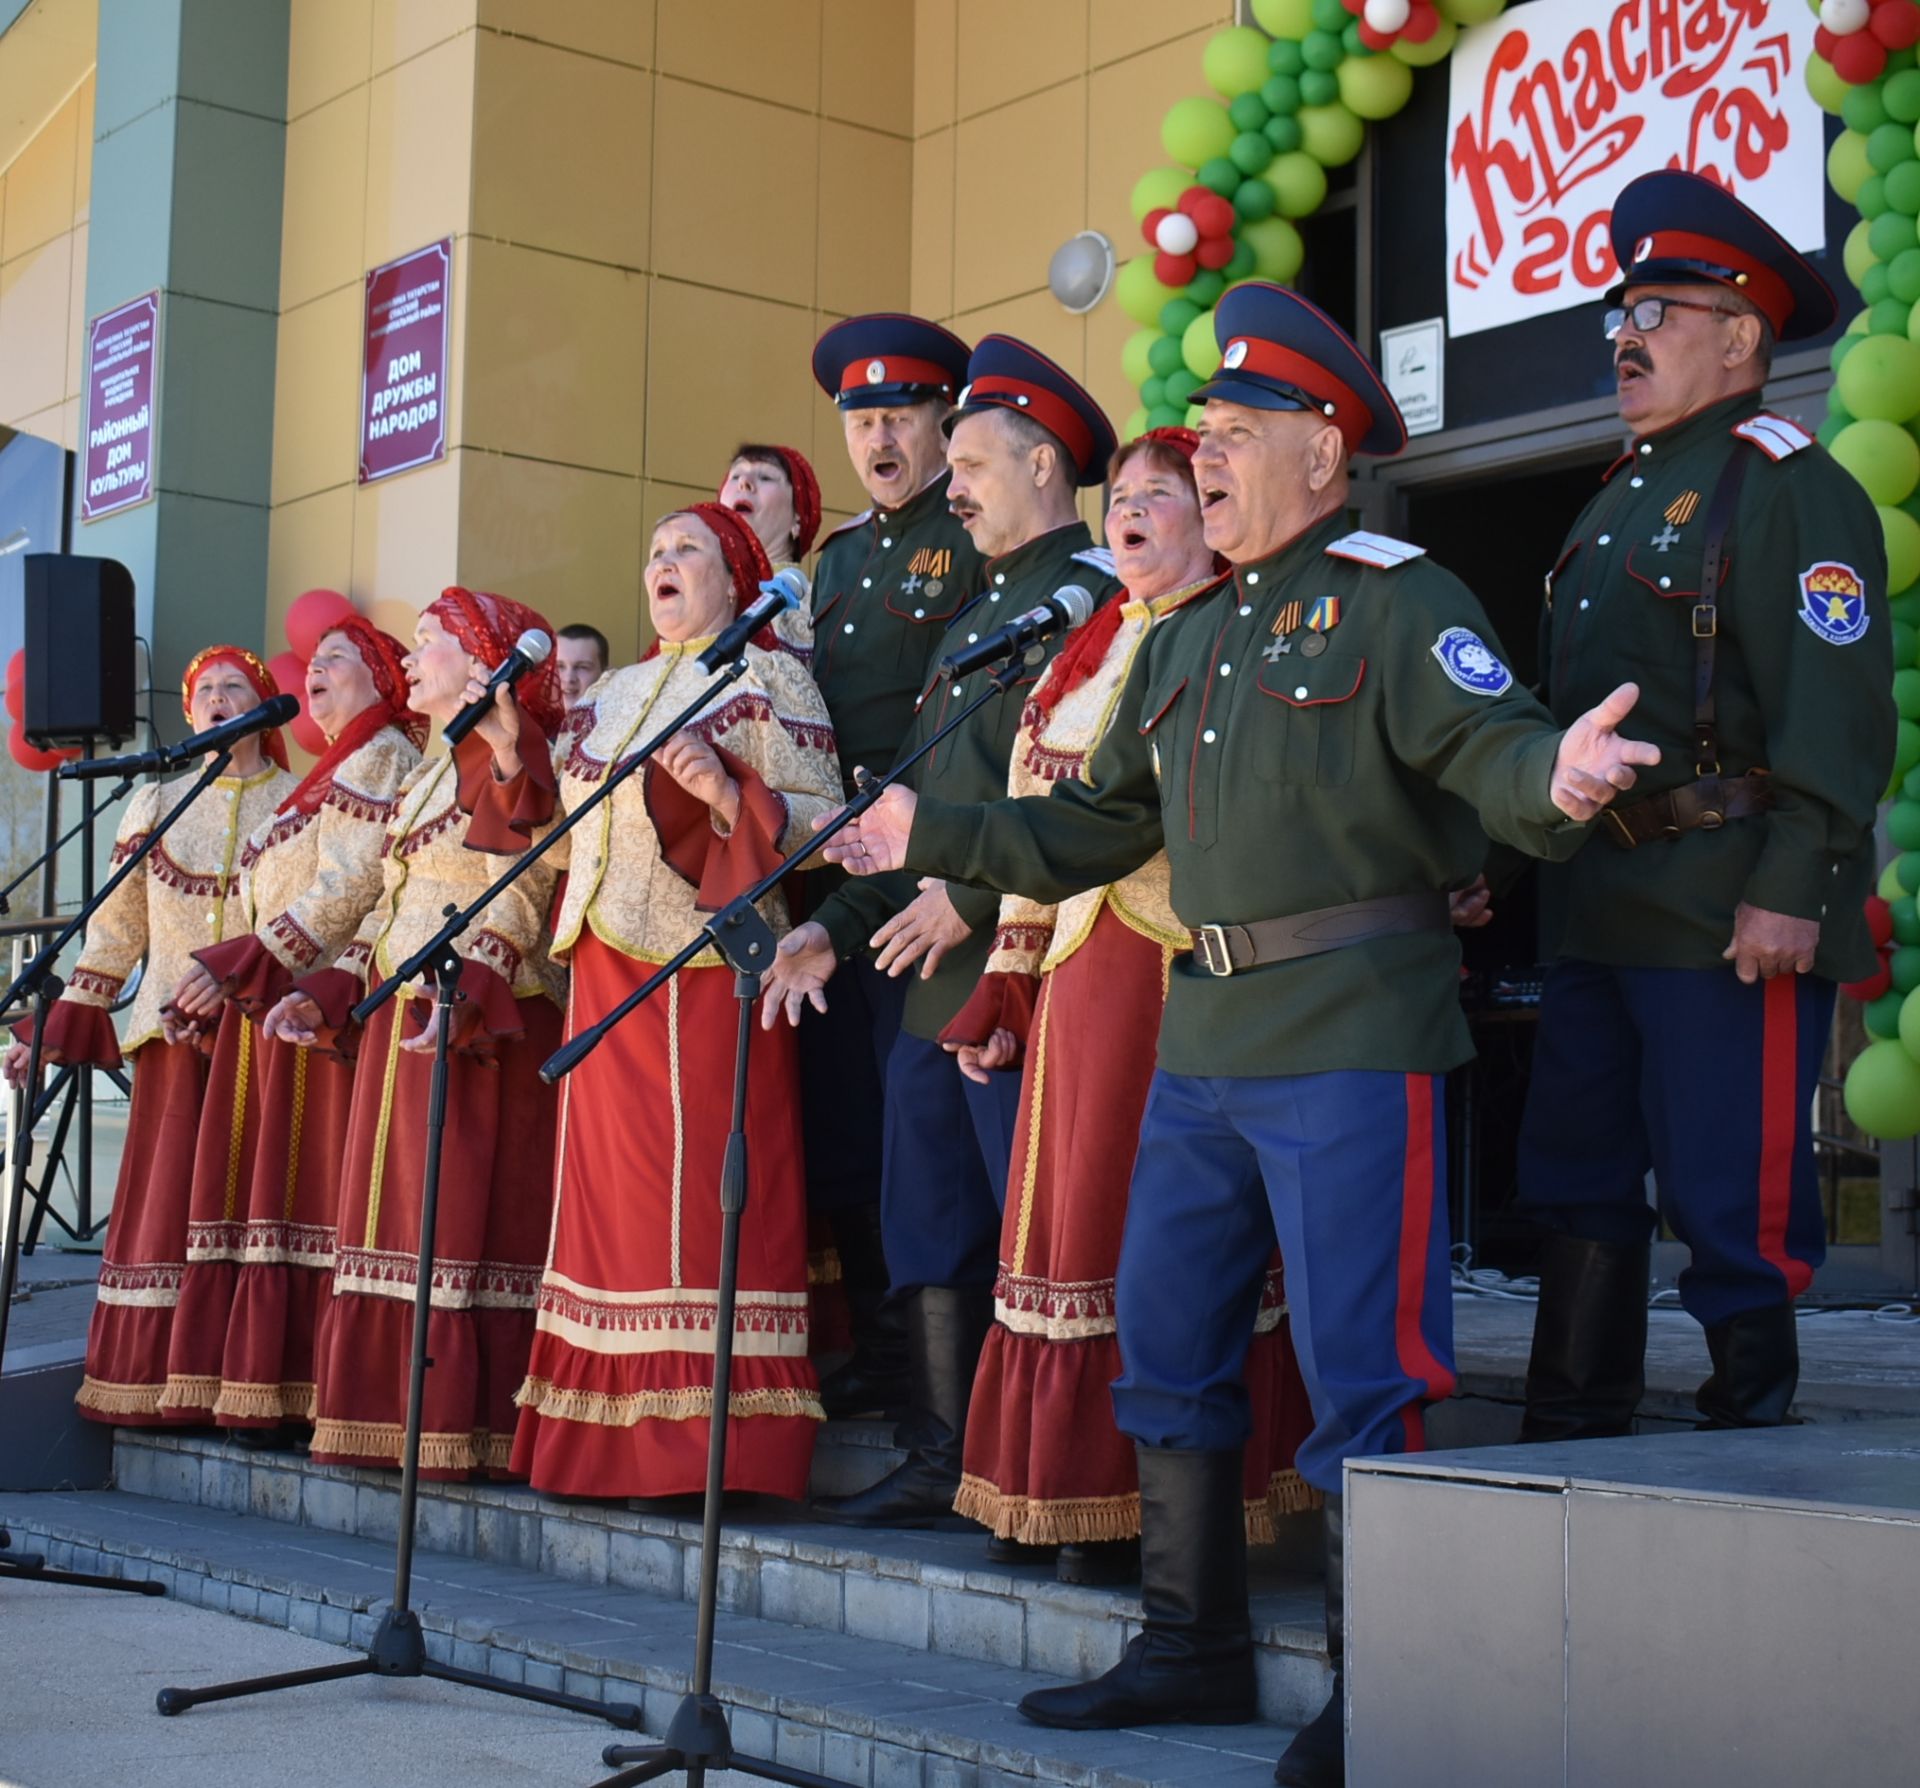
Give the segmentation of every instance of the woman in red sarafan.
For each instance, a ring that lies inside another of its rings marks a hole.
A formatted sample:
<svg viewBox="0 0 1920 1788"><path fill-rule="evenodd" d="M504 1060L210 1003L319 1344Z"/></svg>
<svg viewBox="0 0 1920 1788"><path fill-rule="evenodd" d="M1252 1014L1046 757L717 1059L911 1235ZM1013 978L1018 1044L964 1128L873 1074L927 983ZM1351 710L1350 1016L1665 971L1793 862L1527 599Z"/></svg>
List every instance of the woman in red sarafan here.
<svg viewBox="0 0 1920 1788"><path fill-rule="evenodd" d="M972 1076L1022 1064L1023 1081L1001 1241L995 1312L971 1401L957 1511L992 1528L999 1557L1018 1547L1061 1547L1056 1570L1065 1581L1110 1582L1136 1573L1140 1513L1134 1449L1115 1426L1109 1387L1122 1370L1115 1324L1115 1280L1138 1128L1154 1066L1153 1044L1172 960L1191 940L1170 907L1170 873L1163 853L1126 878L1054 906L1006 897L992 955L977 991L942 1036ZM1013 753L1009 794L1037 795L1067 777L1084 779L1146 634L1167 615L1217 588L1220 575L1202 537L1198 499L1189 463L1198 438L1185 429L1156 429L1121 448L1113 463L1106 538L1128 590L1082 627L1032 692ZM1273 1540L1274 1516L1318 1501L1292 1468L1293 1453L1313 1424L1287 1330L1277 1250L1268 1274L1246 1372L1255 1421L1246 1451L1245 1504L1249 1540Z"/></svg>
<svg viewBox="0 0 1920 1788"><path fill-rule="evenodd" d="M80 957L49 1017L42 1061L133 1068L133 1088L77 1407L89 1419L130 1426L159 1424L171 1329L184 1273L194 1142L207 1080L207 1059L198 1036L164 1034L162 1001L192 964L190 951L223 939L240 921L239 856L246 838L294 785L278 729L236 741L227 771L196 799L90 921ZM244 714L280 692L264 664L245 648L216 644L193 657L181 682L184 716L196 732ZM128 804L114 844L115 870L138 849L181 793L178 783L144 785ZM126 1015L124 1044L117 1041L109 1012L144 957L146 966ZM18 1084L26 1069L32 1019L17 1027L6 1065L8 1081Z"/></svg>
<svg viewBox="0 0 1920 1788"><path fill-rule="evenodd" d="M709 946L619 1026L561 1085L553 1226L511 1465L538 1489L568 1494L650 1497L693 1493L705 1483L721 1223L718 1202L738 1017L733 973ZM704 920L772 868L841 797L834 738L820 694L796 658L766 631L745 649L749 669L563 842L571 855L553 953L571 965L568 1036L603 1015L697 934ZM749 1190L742 1226L726 1485L796 1499L804 1493L820 1406L808 1348L807 1253L795 1058L790 1037L756 1037L751 1056ZM656 528L644 579L658 646L640 663L615 672L567 716L557 798L571 808L709 683L696 658L772 571L744 518L714 503L670 515ZM533 803L529 782L548 773L538 752L524 755L521 774L482 790L468 841L498 849L497 813ZM777 891L760 904L776 935L788 929L786 907Z"/></svg>
<svg viewBox="0 0 1920 1788"><path fill-rule="evenodd" d="M266 1018L268 1037L353 1055L355 1067L340 1194L332 1290L319 1317L312 1457L328 1462L394 1466L402 1461L421 1220L435 1013L430 978L401 990L355 1035L350 1008L439 931L449 904L464 909L509 866L510 858L469 849L460 789L492 777L491 721L452 751L423 761L409 774L382 844L383 892L361 925L352 962L303 977ZM545 952L556 870L540 859L455 940L463 963L454 1018L437 1216L421 1453L422 1472L435 1479L504 1472L532 1335L534 1302L549 1231L555 1097L537 1071L559 1043L564 978ZM405 663L412 707L432 720L449 721L529 629L553 636L545 618L508 598L451 587L423 611ZM521 744L544 752L564 712L551 658L515 685ZM535 827L515 825L514 844L532 843Z"/></svg>
<svg viewBox="0 0 1920 1788"><path fill-rule="evenodd" d="M333 1267L335 1214L352 1076L346 1064L262 1035L261 1020L297 977L344 959L381 888L380 846L401 782L418 761L427 722L408 710L400 644L356 615L323 636L307 669L309 710L330 743L307 775L250 837L242 855L241 920L228 940L198 951L167 1007L173 1023L218 1024L208 1090L196 1141L185 1271L160 1407L169 1420L262 1430L309 1417L312 1402L314 1330Z"/></svg>

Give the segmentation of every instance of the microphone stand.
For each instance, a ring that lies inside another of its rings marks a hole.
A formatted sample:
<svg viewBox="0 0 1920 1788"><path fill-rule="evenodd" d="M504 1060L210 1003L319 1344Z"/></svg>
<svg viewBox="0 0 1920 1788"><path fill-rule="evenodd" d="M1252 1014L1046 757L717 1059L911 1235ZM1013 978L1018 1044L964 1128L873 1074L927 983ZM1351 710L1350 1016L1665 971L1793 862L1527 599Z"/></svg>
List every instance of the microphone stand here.
<svg viewBox="0 0 1920 1788"><path fill-rule="evenodd" d="M27 1172L32 1146L29 1094L40 1078L45 1028L49 1011L62 986L51 970L60 953L99 908L140 865L191 804L225 772L231 760L231 749L217 750L200 775L97 892L57 931L0 997L0 1010L10 1007L25 992L35 999L27 1078L13 1093L16 1150L8 1164L10 1180L4 1242L0 1249L0 1354L3 1358L9 1315L17 1278L21 1221L24 1210ZM148 1595L164 1594L164 1584L48 1570L39 1554L0 1559L0 1575L113 1589ZM11 1543L0 1529L0 1547Z"/></svg>
<svg viewBox="0 0 1920 1788"><path fill-rule="evenodd" d="M81 818L37 857L17 876L0 891L0 918L11 917L10 897L30 877L39 872L42 867L93 821L96 812L83 812ZM112 807L131 793L137 780L137 774L129 774L108 794L102 806Z"/></svg>
<svg viewBox="0 0 1920 1788"><path fill-rule="evenodd" d="M449 903L441 929L353 1008L352 1019L363 1024L404 986L426 973L435 982L435 1044L431 1074L397 1536L393 1595L364 1656L339 1664L240 1680L200 1689L166 1687L157 1692L156 1707L170 1717L200 1704L369 1675L442 1680L605 1719L628 1730L640 1729L641 1711L632 1703L599 1701L501 1680L429 1659L418 1615L410 1601L426 1370L433 1364L427 1352L453 1014L462 962L455 944L471 923L575 825L596 809L667 740L695 719L716 694L746 674L744 651L708 681L701 693L637 751L611 771L602 785L463 909Z"/></svg>
<svg viewBox="0 0 1920 1788"><path fill-rule="evenodd" d="M712 1690L721 1522L730 1402L740 1228L748 1191L747 1099L749 1054L763 970L773 961L777 940L756 905L785 875L872 806L884 792L968 719L1013 686L1027 665L1019 653L989 675L987 688L883 777L860 776L854 798L809 840L709 920L700 933L631 995L548 1059L540 1073L551 1084L579 1065L619 1022L711 943L734 971L738 1014L730 1127L723 1160L719 1200L722 1214L707 1478L704 1496L695 1660L690 1688L675 1710L662 1743L644 1746L608 1745L602 1762L620 1770L597 1788L622 1788L684 1770L690 1788L703 1788L708 1770L725 1770L798 1788L840 1788L830 1777L735 1752L725 1709Z"/></svg>

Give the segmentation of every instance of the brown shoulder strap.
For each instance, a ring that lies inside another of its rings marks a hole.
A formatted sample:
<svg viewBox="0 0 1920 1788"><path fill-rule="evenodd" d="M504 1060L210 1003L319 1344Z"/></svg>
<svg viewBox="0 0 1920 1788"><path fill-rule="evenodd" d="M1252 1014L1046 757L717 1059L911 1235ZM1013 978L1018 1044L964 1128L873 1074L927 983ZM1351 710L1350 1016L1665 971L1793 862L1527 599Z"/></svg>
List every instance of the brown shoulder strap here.
<svg viewBox="0 0 1920 1788"><path fill-rule="evenodd" d="M1750 452L1736 446L1715 485L1705 517L1706 540L1698 599L1692 613L1692 631L1696 646L1695 661L1693 738L1697 777L1718 777L1720 770L1718 732L1714 690L1718 599L1725 563L1725 550Z"/></svg>

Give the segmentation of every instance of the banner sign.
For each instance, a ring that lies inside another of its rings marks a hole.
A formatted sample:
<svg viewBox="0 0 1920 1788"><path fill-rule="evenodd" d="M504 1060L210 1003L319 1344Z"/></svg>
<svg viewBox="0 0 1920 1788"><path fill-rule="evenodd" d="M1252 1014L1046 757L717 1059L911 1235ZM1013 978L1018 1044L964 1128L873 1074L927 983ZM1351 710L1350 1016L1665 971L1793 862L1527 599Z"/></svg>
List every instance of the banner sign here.
<svg viewBox="0 0 1920 1788"><path fill-rule="evenodd" d="M445 458L445 383L450 305L451 243L450 237L368 272L365 278L362 396L358 479L363 484Z"/></svg>
<svg viewBox="0 0 1920 1788"><path fill-rule="evenodd" d="M160 292L153 291L91 321L88 329L85 370L85 439L80 496L80 517L84 523L150 500L154 494L153 457Z"/></svg>
<svg viewBox="0 0 1920 1788"><path fill-rule="evenodd" d="M1462 31L1450 61L1446 208L1449 329L1456 337L1593 301L1618 279L1607 233L1612 199L1634 177L1667 167L1694 171L1720 181L1802 251L1824 248L1824 136L1821 112L1805 88L1804 72L1818 22L1802 0L1534 0L1485 25Z"/></svg>

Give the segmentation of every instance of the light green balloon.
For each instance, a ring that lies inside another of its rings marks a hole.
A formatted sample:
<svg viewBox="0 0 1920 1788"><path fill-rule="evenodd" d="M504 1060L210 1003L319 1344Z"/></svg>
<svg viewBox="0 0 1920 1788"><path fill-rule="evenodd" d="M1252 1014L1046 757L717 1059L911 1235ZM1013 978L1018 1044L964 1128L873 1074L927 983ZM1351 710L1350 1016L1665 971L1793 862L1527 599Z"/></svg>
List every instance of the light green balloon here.
<svg viewBox="0 0 1920 1788"><path fill-rule="evenodd" d="M1920 996L1910 993L1902 1000L1898 1028L1898 1043L1911 1059L1920 1055Z"/></svg>
<svg viewBox="0 0 1920 1788"><path fill-rule="evenodd" d="M1221 352L1215 337L1215 313L1209 309L1195 317L1184 332L1181 343L1182 355L1186 368L1196 377L1202 380L1209 379L1219 366Z"/></svg>
<svg viewBox="0 0 1920 1788"><path fill-rule="evenodd" d="M1337 102L1322 106L1303 107L1296 115L1301 127L1303 150L1326 167L1344 166L1359 154L1365 139L1365 127L1361 120L1343 104Z"/></svg>
<svg viewBox="0 0 1920 1788"><path fill-rule="evenodd" d="M1283 217L1274 216L1242 226L1239 238L1252 248L1255 258L1255 275L1259 278L1287 285L1297 276L1304 259L1304 244L1299 232L1292 223Z"/></svg>
<svg viewBox="0 0 1920 1788"><path fill-rule="evenodd" d="M1172 289L1162 284L1154 274L1152 253L1145 253L1127 261L1121 268L1115 282L1114 294L1123 312L1137 324L1150 329L1156 325L1162 308L1178 294Z"/></svg>
<svg viewBox="0 0 1920 1788"><path fill-rule="evenodd" d="M1881 1140L1901 1140L1920 1133L1920 1065L1901 1041L1885 1040L1872 1043L1857 1057L1846 1075L1843 1098L1849 1116L1863 1131ZM1901 1009L1900 1029L1904 1037L1908 1027L1907 1011L1913 1003L1911 994Z"/></svg>
<svg viewBox="0 0 1920 1788"><path fill-rule="evenodd" d="M1301 41L1314 27L1312 0L1252 0L1251 10L1256 23L1271 36Z"/></svg>
<svg viewBox="0 0 1920 1788"><path fill-rule="evenodd" d="M1920 482L1920 444L1907 429L1889 420L1869 419L1854 421L1841 431L1830 447L1834 458L1855 476L1878 505L1902 504Z"/></svg>
<svg viewBox="0 0 1920 1788"><path fill-rule="evenodd" d="M1216 157L1224 157L1237 135L1225 106L1216 99L1195 96L1178 100L1165 114L1161 129L1161 139L1168 156L1195 169Z"/></svg>
<svg viewBox="0 0 1920 1788"><path fill-rule="evenodd" d="M1880 897L1889 901L1899 897L1903 892L1897 877L1897 860L1888 863L1880 874L1876 887L1876 892Z"/></svg>
<svg viewBox="0 0 1920 1788"><path fill-rule="evenodd" d="M1276 158L1268 167L1265 177L1275 191L1278 213L1287 218L1304 218L1317 211L1326 198L1328 184L1325 168L1306 151L1296 151Z"/></svg>
<svg viewBox="0 0 1920 1788"><path fill-rule="evenodd" d="M1835 140L1828 153L1827 170L1829 181L1834 191L1850 205L1856 201L1861 185L1873 170L1867 158L1866 137L1860 132L1843 131Z"/></svg>
<svg viewBox="0 0 1920 1788"><path fill-rule="evenodd" d="M1389 55L1413 68L1422 68L1438 64L1451 54L1457 40L1459 27L1452 21L1443 17L1438 27L1424 44L1415 44L1403 36L1396 39L1390 47Z"/></svg>
<svg viewBox="0 0 1920 1788"><path fill-rule="evenodd" d="M1920 522L1903 509L1877 504L1885 538L1888 562L1888 592L1896 596L1904 592L1920 580Z"/></svg>
<svg viewBox="0 0 1920 1788"><path fill-rule="evenodd" d="M1877 263L1870 241L1871 222L1863 217L1852 228L1846 238L1843 249L1843 265L1849 279L1857 289L1871 267Z"/></svg>
<svg viewBox="0 0 1920 1788"><path fill-rule="evenodd" d="M1833 68L1832 64L1816 52L1809 55L1805 75L1808 91L1822 110L1836 117L1840 116L1849 87Z"/></svg>
<svg viewBox="0 0 1920 1788"><path fill-rule="evenodd" d="M1234 26L1216 33L1205 46L1202 61L1204 77L1217 93L1229 98L1260 88L1268 76L1268 34L1249 26Z"/></svg>
<svg viewBox="0 0 1920 1788"><path fill-rule="evenodd" d="M1122 365L1128 384L1137 388L1154 374L1149 358L1153 344L1158 338L1158 332L1150 328L1143 328L1128 337L1122 351ZM1920 446L1916 446L1916 455L1920 455Z"/></svg>
<svg viewBox="0 0 1920 1788"><path fill-rule="evenodd" d="M1145 433L1148 426L1148 413L1144 406L1136 407L1128 416L1120 437L1124 441L1132 440Z"/></svg>
<svg viewBox="0 0 1920 1788"><path fill-rule="evenodd" d="M1920 764L1920 725L1899 718L1896 722L1896 748L1891 783L1897 786L1910 771ZM1905 881L1897 871L1902 894L1907 892Z"/></svg>
<svg viewBox="0 0 1920 1788"><path fill-rule="evenodd" d="M1412 94L1413 72L1408 65L1389 55L1348 57L1336 70L1341 101L1358 118L1374 121L1387 119L1401 110Z"/></svg>
<svg viewBox="0 0 1920 1788"><path fill-rule="evenodd" d="M1178 168L1155 168L1142 175L1133 187L1130 199L1130 209L1135 223L1142 223L1150 212L1157 209L1176 209L1180 197L1193 182L1193 175L1189 170Z"/></svg>
<svg viewBox="0 0 1920 1788"><path fill-rule="evenodd" d="M1507 0L1437 0L1438 9L1443 18L1459 25L1467 26L1489 22L1501 14Z"/></svg>
<svg viewBox="0 0 1920 1788"><path fill-rule="evenodd" d="M1891 335L1868 335L1847 355L1835 377L1835 391L1843 407L1855 418L1871 418L1903 423L1920 413L1920 345L1906 337Z"/></svg>

